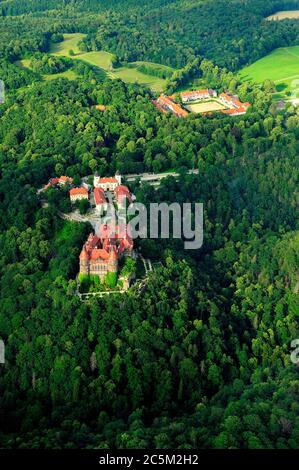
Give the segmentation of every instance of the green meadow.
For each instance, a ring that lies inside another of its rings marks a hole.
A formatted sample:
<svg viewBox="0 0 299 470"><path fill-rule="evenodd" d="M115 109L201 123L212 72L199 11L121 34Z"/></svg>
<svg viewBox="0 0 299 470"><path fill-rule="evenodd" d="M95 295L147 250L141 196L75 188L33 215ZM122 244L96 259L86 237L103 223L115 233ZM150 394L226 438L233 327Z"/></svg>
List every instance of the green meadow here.
<svg viewBox="0 0 299 470"><path fill-rule="evenodd" d="M278 94L281 97L286 96L299 87L296 81L299 80L299 46L294 46L292 47L280 48L275 50L265 57L257 61L251 65L241 70L239 74L242 80L260 83L268 79L273 81L275 83Z"/></svg>
<svg viewBox="0 0 299 470"><path fill-rule="evenodd" d="M113 54L103 51L81 52L78 47L78 43L86 35L78 33L74 33L72 34L64 34L64 40L63 42L52 45L50 52L55 55L70 57L69 51L71 50L75 53L71 58L83 61L102 70L110 79L120 79L128 83L138 83L146 86L150 88L154 91L161 92L165 87L166 83L165 79L144 73L139 71L138 66L143 65L153 67L165 68L165 71L172 72L172 68L158 64L154 64L147 62L135 62L115 68L112 67Z"/></svg>
<svg viewBox="0 0 299 470"><path fill-rule="evenodd" d="M76 54L81 54L81 52L78 47L78 43L86 36L85 34L77 33L73 33L69 34L64 34L64 41L63 41L59 43L53 43L49 52L55 55L61 56L61 55L65 56L69 56L69 51L71 50Z"/></svg>

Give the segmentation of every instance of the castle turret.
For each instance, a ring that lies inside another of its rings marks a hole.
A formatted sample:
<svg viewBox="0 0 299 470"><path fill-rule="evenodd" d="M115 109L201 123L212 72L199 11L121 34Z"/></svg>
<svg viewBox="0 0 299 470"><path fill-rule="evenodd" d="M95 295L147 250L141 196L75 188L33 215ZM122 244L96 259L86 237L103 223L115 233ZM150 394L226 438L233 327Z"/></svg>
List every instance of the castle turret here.
<svg viewBox="0 0 299 470"><path fill-rule="evenodd" d="M109 255L108 264L108 271L111 272L117 273L118 271L118 258L117 254L115 250L112 250Z"/></svg>
<svg viewBox="0 0 299 470"><path fill-rule="evenodd" d="M85 246L84 246L80 254L80 274L89 274L89 259L88 254L86 250Z"/></svg>
<svg viewBox="0 0 299 470"><path fill-rule="evenodd" d="M95 188L99 186L99 182L101 178L100 177L97 172L94 174L94 177L93 184Z"/></svg>
<svg viewBox="0 0 299 470"><path fill-rule="evenodd" d="M115 176L116 181L117 179L118 185L121 185L122 178L120 173L118 172L120 171L116 171Z"/></svg>

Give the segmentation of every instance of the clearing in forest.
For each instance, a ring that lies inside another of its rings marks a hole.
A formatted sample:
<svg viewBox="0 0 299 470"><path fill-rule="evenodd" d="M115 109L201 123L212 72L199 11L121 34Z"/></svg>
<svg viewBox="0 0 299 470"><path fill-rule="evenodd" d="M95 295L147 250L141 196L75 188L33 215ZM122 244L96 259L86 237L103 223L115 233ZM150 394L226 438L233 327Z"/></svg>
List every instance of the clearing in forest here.
<svg viewBox="0 0 299 470"><path fill-rule="evenodd" d="M275 50L270 54L247 67L241 70L239 74L242 80L260 83L268 79L274 82L281 97L289 95L292 91L296 96L298 92L299 68L299 46L292 46L294 47L279 48Z"/></svg>
<svg viewBox="0 0 299 470"><path fill-rule="evenodd" d="M50 51L51 54L59 56L68 56L69 58L69 51L72 50L76 56L76 54L82 54L78 47L78 43L86 36L85 34L77 33L74 33L70 34L65 34L63 35L64 39L62 42L52 44Z"/></svg>
<svg viewBox="0 0 299 470"><path fill-rule="evenodd" d="M56 43L52 45L50 52L55 55L70 57L69 53L71 49L75 54L70 58L81 60L102 70L109 78L114 79L118 78L128 83L138 83L146 86L157 92L161 92L166 87L166 80L162 78L139 71L138 68L142 65L153 67L165 68L165 71L171 72L174 70L169 67L158 64L154 64L147 62L136 62L126 65L114 68L112 67L113 58L113 54L105 51L101 51L83 52L79 50L78 45L79 41L86 35L78 33L72 34L64 34L64 41L60 43Z"/></svg>

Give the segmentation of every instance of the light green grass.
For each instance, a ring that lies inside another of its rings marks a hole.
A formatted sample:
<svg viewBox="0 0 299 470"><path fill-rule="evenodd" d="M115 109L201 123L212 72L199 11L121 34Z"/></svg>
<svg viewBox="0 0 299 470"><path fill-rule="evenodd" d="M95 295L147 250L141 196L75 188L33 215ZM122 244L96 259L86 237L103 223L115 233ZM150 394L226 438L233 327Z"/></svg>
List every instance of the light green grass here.
<svg viewBox="0 0 299 470"><path fill-rule="evenodd" d="M82 52L78 50L78 43L85 35L76 32L75 34L64 34L64 41L57 44L53 44L50 52L55 55L63 55L69 57L69 50L72 49L76 55L71 57L74 59L81 60L104 71L109 78L114 79L118 78L128 83L138 83L146 86L157 92L161 92L166 87L166 80L164 79L143 73L137 70L138 65L158 65L166 70L171 71L171 68L163 65L140 61L132 63L128 66L122 66L115 69L112 68L112 64L113 54L104 51Z"/></svg>
<svg viewBox="0 0 299 470"><path fill-rule="evenodd" d="M107 71L111 69L112 67L112 61L113 55L110 53L103 51L95 51L97 52L92 52L82 53L74 57L75 58L82 60L90 64L103 69Z"/></svg>
<svg viewBox="0 0 299 470"><path fill-rule="evenodd" d="M70 34L64 34L64 41L63 41L59 43L53 43L50 50L50 53L54 55L61 56L65 56L69 57L69 50L73 50L74 54L81 54L81 52L78 47L78 45L79 41L83 39L86 35L85 34L77 33L74 33Z"/></svg>
<svg viewBox="0 0 299 470"><path fill-rule="evenodd" d="M122 80L127 83L135 83L141 84L146 86L154 91L161 92L165 88L166 84L166 80L158 77L156 77L139 72L136 67L122 67L118 68L113 71L113 76Z"/></svg>
<svg viewBox="0 0 299 470"><path fill-rule="evenodd" d="M281 48L277 49L265 57L259 60L253 64L241 70L239 74L242 80L245 81L260 83L268 79L273 81L281 95L285 95L286 93L294 90L294 88L298 88L298 84L294 82L299 79L299 46L292 46L294 47Z"/></svg>
<svg viewBox="0 0 299 470"><path fill-rule="evenodd" d="M149 62L144 62L140 61L131 63L125 66L121 66L113 69L112 64L113 54L103 51L85 52L81 52L78 47L78 42L86 36L80 33L74 33L72 34L64 34L64 41L52 44L50 51L52 55L70 57L76 60L80 60L88 64L96 67L105 75L111 79L120 79L127 83L137 83L146 86L156 92L162 92L166 86L166 80L162 78L157 77L140 72L137 68L141 65L150 66L158 66L168 71L175 71L169 67L160 64L156 64ZM44 75L44 80L53 80L60 77L64 77L72 80L76 78L76 73L70 70L59 74ZM23 68L28 68L30 64L30 59L24 59L16 63ZM73 50L74 56L69 55L69 50Z"/></svg>
<svg viewBox="0 0 299 470"><path fill-rule="evenodd" d="M54 80L58 78L66 78L69 80L74 80L77 78L77 74L72 70L68 70L66 71L61 73L53 74L47 74L43 75L44 80L49 81Z"/></svg>
<svg viewBox="0 0 299 470"><path fill-rule="evenodd" d="M21 59L23 60L19 60L15 62L15 64L24 69L30 68L30 65L31 59Z"/></svg>
<svg viewBox="0 0 299 470"><path fill-rule="evenodd" d="M72 70L67 70L65 71L60 73L52 74L46 74L42 75L42 76L45 81L49 81L54 80L58 78L65 78L69 80L74 80L77 78L77 74ZM30 69L30 64L31 60L29 59L21 59L23 60L16 61L15 64L25 69Z"/></svg>

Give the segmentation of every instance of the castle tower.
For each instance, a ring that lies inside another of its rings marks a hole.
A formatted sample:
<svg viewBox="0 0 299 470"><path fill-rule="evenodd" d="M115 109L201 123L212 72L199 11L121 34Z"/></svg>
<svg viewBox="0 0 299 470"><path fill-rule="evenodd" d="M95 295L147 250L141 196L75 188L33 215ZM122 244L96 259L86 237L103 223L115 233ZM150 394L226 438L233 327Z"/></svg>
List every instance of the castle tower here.
<svg viewBox="0 0 299 470"><path fill-rule="evenodd" d="M120 185L121 185L122 178L118 170L115 174L115 178L117 181L119 186Z"/></svg>
<svg viewBox="0 0 299 470"><path fill-rule="evenodd" d="M80 274L89 274L89 258L85 248L85 246L84 246L80 254Z"/></svg>
<svg viewBox="0 0 299 470"><path fill-rule="evenodd" d="M117 254L115 250L112 250L110 253L108 261L108 271L111 272L117 273L118 271L118 258Z"/></svg>
<svg viewBox="0 0 299 470"><path fill-rule="evenodd" d="M94 177L93 184L95 188L98 187L99 183L100 177L97 172L94 174Z"/></svg>

